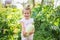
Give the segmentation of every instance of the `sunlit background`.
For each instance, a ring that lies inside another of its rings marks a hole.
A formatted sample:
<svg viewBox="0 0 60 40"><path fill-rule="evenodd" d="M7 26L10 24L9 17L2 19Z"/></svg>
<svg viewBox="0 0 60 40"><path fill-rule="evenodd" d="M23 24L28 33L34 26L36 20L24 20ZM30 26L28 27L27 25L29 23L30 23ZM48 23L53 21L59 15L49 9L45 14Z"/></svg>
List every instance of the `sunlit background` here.
<svg viewBox="0 0 60 40"><path fill-rule="evenodd" d="M22 30L21 25L19 21L22 19L20 18L23 18L22 10L28 5L30 5L31 11L31 17L34 18L35 34L34 32L34 40L60 40L60 0L0 0L0 40L21 40L21 28Z"/></svg>
<svg viewBox="0 0 60 40"><path fill-rule="evenodd" d="M5 2L10 2L12 6L13 5L16 6L18 8L23 8L23 6L25 6L27 4L32 4L33 3L32 0L0 0L0 1L4 6ZM60 0L51 0L53 1L49 0L44 0L44 4L47 4L45 5L53 3L51 2L54 1L54 4L53 2L54 6L55 7L56 7L60 5ZM34 0L36 4L37 3L40 3L40 5L42 0Z"/></svg>

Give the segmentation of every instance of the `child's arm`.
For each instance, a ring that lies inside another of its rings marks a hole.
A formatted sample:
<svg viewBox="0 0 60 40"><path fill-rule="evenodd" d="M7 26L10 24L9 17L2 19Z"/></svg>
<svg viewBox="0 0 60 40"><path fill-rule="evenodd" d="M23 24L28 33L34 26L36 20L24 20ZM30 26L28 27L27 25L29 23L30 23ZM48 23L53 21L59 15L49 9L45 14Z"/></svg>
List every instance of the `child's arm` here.
<svg viewBox="0 0 60 40"><path fill-rule="evenodd" d="M22 30L23 35L26 36L27 32L26 34L24 24L25 23L21 22Z"/></svg>
<svg viewBox="0 0 60 40"><path fill-rule="evenodd" d="M24 24L25 23L21 22L22 30L22 32L25 32L25 29Z"/></svg>
<svg viewBox="0 0 60 40"><path fill-rule="evenodd" d="M34 33L35 31L35 27L32 31L31 33L30 31L30 35ZM32 23L34 26L34 19L32 19Z"/></svg>

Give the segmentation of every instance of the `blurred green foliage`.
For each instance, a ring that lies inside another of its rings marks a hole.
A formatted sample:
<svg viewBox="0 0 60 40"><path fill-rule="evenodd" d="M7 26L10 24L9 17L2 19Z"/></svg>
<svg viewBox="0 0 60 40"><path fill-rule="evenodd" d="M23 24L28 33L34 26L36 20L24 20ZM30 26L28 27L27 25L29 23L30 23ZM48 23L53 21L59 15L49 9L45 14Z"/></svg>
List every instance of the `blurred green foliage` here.
<svg viewBox="0 0 60 40"><path fill-rule="evenodd" d="M40 4L38 5L32 9L32 16L35 20L35 31L34 40L60 40L60 6L59 6L56 8L52 7L54 6L49 5L45 5L41 6Z"/></svg>
<svg viewBox="0 0 60 40"><path fill-rule="evenodd" d="M19 40L17 39L21 37L19 36L21 31L21 27L18 22L18 20L20 20L22 16L21 15L22 11L20 9L12 8L7 7L9 8L4 8L0 7L0 40Z"/></svg>
<svg viewBox="0 0 60 40"><path fill-rule="evenodd" d="M32 9L32 13L31 18L32 16L35 20L34 19L35 23L34 26L35 24L35 29L34 40L60 40L60 6L59 6L56 8L52 7L54 6L47 5L43 5L42 7L40 4L38 5L33 8ZM19 25L18 20L20 20L22 17L22 10L20 9L15 8L11 8L7 7L8 8L2 8L0 4L0 40L21 40L20 31L21 33L21 26Z"/></svg>

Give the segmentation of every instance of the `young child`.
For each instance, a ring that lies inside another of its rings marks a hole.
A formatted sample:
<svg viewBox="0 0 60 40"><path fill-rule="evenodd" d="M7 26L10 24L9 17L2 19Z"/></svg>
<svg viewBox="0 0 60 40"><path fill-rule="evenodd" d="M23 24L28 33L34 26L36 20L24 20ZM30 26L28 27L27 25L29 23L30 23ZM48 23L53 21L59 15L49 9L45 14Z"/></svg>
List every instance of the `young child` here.
<svg viewBox="0 0 60 40"><path fill-rule="evenodd" d="M35 29L34 29L28 34L26 31L26 29L29 24L33 24L34 23L34 19L30 17L31 15L31 9L29 7L29 6L23 10L23 16L24 16L20 21L22 27L21 36L21 40L33 40L33 37ZM29 36L26 36L27 33Z"/></svg>

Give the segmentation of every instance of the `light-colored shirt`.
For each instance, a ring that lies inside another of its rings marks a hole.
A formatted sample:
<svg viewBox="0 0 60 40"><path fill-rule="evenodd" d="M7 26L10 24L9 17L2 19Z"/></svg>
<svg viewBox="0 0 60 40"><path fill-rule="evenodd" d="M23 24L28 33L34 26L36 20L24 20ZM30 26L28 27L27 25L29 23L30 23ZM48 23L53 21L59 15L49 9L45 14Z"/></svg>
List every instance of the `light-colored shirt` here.
<svg viewBox="0 0 60 40"><path fill-rule="evenodd" d="M23 18L19 21L21 22L25 23L24 24L25 29L29 24L33 24L34 23L34 19L33 18L29 18L28 20L24 18Z"/></svg>

